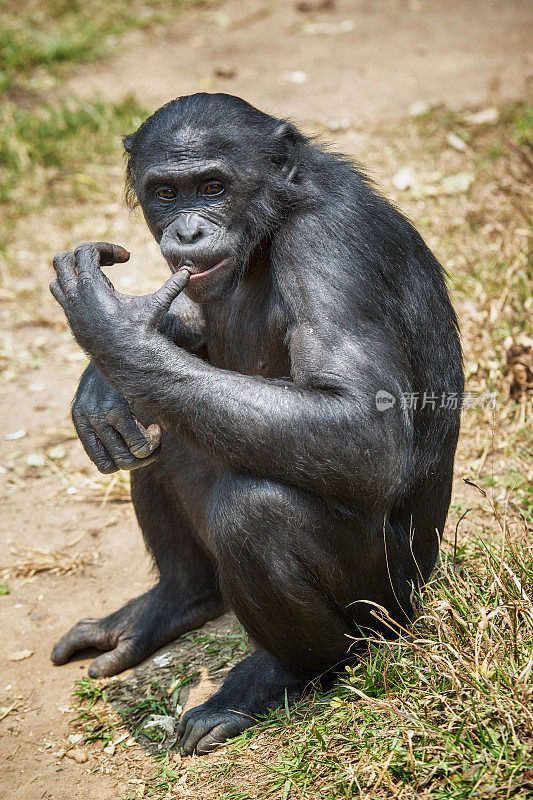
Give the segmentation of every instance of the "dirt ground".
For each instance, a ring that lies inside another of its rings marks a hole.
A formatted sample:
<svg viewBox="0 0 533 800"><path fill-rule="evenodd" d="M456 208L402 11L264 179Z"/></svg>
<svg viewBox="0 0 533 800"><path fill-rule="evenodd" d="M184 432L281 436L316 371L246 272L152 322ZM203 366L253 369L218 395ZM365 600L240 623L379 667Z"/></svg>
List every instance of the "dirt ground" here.
<svg viewBox="0 0 533 800"><path fill-rule="evenodd" d="M18 240L20 261L35 260L36 313L56 321L56 325L14 326L5 333L4 346L16 351L25 369L0 386L0 465L15 461L22 465L14 480L0 473L2 500L0 565L32 558L42 562L48 557L27 547L63 554L58 567L73 568L83 559L85 568L66 574L42 572L29 579L10 579L10 594L0 598L3 644L0 665L0 795L11 800L118 798L130 789L123 774L110 773L95 759L80 764L59 755L69 744L73 681L86 674L87 657L56 669L49 663L49 650L58 637L82 616L103 616L146 589L151 583L149 566L130 506L120 501L121 482L108 484L108 503L93 482L105 479L92 470L72 432L67 411L85 361L65 329L59 312L42 291L50 279L49 264L52 255L85 239L106 239L124 244L133 252L131 263L112 272L120 287L139 291L156 288L166 275L161 259L139 220L131 219L120 201L120 167L110 173L110 201L102 206L64 209L46 214L30 241ZM339 137L338 146L365 159L363 123L405 116L412 104L419 102L482 106L505 99L525 96L533 81L533 4L528 0L380 0L338 0L333 11L302 13L293 1L230 0L210 9L191 10L168 28L127 34L118 52L106 62L72 71L66 90L90 97L96 90L113 101L130 91L152 107L177 95L203 90L237 93L266 110L291 117L305 126L350 118L355 128ZM19 437L4 438L22 430Z"/></svg>

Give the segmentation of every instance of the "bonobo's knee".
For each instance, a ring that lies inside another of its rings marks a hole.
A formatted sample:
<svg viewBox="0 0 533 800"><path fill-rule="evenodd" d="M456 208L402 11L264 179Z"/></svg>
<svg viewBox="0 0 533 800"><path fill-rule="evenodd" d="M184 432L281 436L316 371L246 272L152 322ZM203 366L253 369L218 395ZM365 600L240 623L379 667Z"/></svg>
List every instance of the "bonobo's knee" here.
<svg viewBox="0 0 533 800"><path fill-rule="evenodd" d="M314 531L323 531L327 521L321 501L302 491L284 484L253 476L230 473L220 479L213 493L208 512L212 541L218 555L222 558L227 551L233 553L235 547L240 551L252 548L255 552L256 544L264 554L273 550L287 550L291 548L290 532L305 531L311 542ZM305 539L299 539L299 545L305 549Z"/></svg>
<svg viewBox="0 0 533 800"><path fill-rule="evenodd" d="M350 629L331 596L335 593L335 580L343 578L333 551L323 546L333 525L319 500L290 486L252 477L233 476L220 482L213 496L210 509L212 546L217 559L222 587L227 600L250 635L255 641L286 664L310 671L326 669L344 657L349 643L346 637Z"/></svg>

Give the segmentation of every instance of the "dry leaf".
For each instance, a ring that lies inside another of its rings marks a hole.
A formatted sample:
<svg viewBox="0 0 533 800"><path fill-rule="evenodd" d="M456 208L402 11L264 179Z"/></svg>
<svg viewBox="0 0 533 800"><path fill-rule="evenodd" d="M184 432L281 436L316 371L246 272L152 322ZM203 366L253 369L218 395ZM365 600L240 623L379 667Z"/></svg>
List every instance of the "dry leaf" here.
<svg viewBox="0 0 533 800"><path fill-rule="evenodd" d="M86 751L80 748L74 748L66 752L66 757L71 759L81 764L88 761L88 755Z"/></svg>
<svg viewBox="0 0 533 800"><path fill-rule="evenodd" d="M34 651L30 650L18 650L20 651L15 651L8 656L8 660L12 662L16 662L24 660L30 658L33 654Z"/></svg>

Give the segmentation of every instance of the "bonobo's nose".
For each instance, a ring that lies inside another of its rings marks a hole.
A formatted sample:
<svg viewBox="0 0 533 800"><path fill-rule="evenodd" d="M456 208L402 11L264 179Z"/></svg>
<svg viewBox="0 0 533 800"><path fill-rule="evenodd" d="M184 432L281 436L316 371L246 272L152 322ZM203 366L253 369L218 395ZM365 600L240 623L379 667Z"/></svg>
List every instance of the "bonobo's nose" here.
<svg viewBox="0 0 533 800"><path fill-rule="evenodd" d="M213 232L214 227L211 222L200 215L196 213L181 213L176 220L173 226L176 237L181 244L186 245L194 244L206 236Z"/></svg>

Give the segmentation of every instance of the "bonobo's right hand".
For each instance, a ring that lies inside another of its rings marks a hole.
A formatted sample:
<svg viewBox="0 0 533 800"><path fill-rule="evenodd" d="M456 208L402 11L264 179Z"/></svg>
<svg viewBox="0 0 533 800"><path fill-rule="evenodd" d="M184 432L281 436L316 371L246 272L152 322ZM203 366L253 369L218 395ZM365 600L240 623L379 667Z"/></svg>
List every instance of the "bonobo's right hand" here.
<svg viewBox="0 0 533 800"><path fill-rule="evenodd" d="M111 387L94 366L90 365L83 374L72 406L72 419L79 438L87 454L101 473L109 474L119 469L132 470L148 465L158 457L161 438L161 430L158 425L152 424L146 429L135 419L126 398Z"/></svg>

